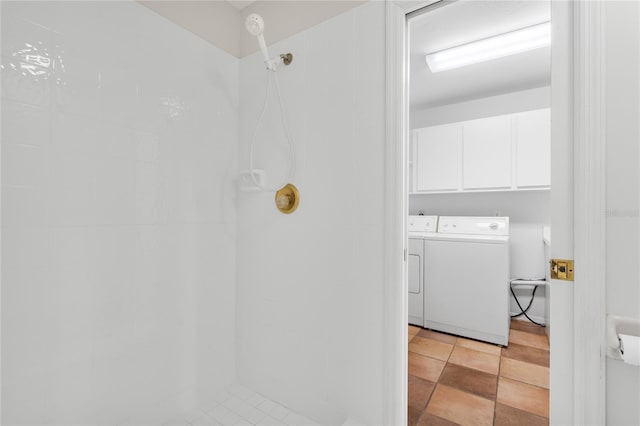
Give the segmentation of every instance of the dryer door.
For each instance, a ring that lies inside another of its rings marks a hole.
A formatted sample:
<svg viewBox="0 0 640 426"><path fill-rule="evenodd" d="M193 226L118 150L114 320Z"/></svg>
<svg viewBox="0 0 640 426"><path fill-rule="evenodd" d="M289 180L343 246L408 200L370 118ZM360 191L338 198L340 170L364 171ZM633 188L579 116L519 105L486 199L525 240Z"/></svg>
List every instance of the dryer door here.
<svg viewBox="0 0 640 426"><path fill-rule="evenodd" d="M420 254L409 254L408 261L408 290L410 294L420 294L422 285L421 266L421 262L422 260Z"/></svg>
<svg viewBox="0 0 640 426"><path fill-rule="evenodd" d="M424 256L424 241L420 238L409 238L409 244L408 267L408 323L423 326L424 286L424 266L423 262Z"/></svg>

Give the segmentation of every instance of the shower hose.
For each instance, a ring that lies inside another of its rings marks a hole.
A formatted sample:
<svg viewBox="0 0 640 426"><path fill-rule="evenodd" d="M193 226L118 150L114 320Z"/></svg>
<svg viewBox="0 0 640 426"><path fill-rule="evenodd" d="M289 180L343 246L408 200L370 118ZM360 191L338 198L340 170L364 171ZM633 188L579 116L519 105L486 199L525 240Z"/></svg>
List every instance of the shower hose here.
<svg viewBox="0 0 640 426"><path fill-rule="evenodd" d="M277 75L275 69L267 68L267 84L265 92L265 96L262 109L254 130L250 145L249 160L249 171L252 181L260 190L267 192L273 192L277 191L289 182L293 176L295 171L295 157L293 141L287 122L285 113L285 109ZM268 105L272 75L274 80L280 108L282 123L288 143L290 154L290 163L289 172L285 180L279 185L275 187L268 187L260 183L256 178L254 172L254 153L258 131L260 125Z"/></svg>

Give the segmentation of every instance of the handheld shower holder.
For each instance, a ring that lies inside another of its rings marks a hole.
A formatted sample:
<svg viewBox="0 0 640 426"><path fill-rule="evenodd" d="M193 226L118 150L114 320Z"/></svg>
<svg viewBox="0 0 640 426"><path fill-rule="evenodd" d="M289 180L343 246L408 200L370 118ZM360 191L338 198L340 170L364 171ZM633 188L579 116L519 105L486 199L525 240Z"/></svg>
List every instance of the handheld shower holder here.
<svg viewBox="0 0 640 426"><path fill-rule="evenodd" d="M293 56L290 52L285 54L281 54L280 53L279 58L273 58L264 61L267 70L273 71L275 72L277 68L279 61L283 61L281 62L286 66L290 65L293 60Z"/></svg>
<svg viewBox="0 0 640 426"><path fill-rule="evenodd" d="M264 62L267 70L273 71L275 72L277 68L277 60L272 58L273 59L265 60Z"/></svg>
<svg viewBox="0 0 640 426"><path fill-rule="evenodd" d="M291 64L293 60L293 56L292 53L287 53L285 54L280 54L280 58L285 66L287 66Z"/></svg>

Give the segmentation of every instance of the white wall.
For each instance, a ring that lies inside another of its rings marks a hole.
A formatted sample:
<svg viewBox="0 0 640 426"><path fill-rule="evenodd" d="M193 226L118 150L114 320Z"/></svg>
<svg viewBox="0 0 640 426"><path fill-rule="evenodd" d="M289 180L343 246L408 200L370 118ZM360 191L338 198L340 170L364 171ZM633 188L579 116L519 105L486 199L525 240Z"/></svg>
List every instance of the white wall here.
<svg viewBox="0 0 640 426"><path fill-rule="evenodd" d="M510 276L514 279L544 279L547 266L544 253L543 226L538 223L510 223L509 245L510 249ZM528 316L534 321L541 324L545 324L545 306L546 286L538 286L531 306L527 312ZM514 285L513 290L521 305L525 310L531 298L533 287ZM512 295L510 301L510 315L520 314L520 310ZM525 316L521 315L516 319L528 321Z"/></svg>
<svg viewBox="0 0 640 426"><path fill-rule="evenodd" d="M638 77L640 73L640 8L638 2L604 1L606 21L606 84L607 192L607 241L606 245L607 261L607 313L617 315L640 318L640 267L638 261L640 257L640 152L639 148L640 132L640 83ZM619 361L607 359L607 423L614 425L640 425L640 368L627 365Z"/></svg>
<svg viewBox="0 0 640 426"><path fill-rule="evenodd" d="M417 214L422 211L429 215L477 216L510 216L510 223L531 223L548 224L550 213L550 194L548 189L538 191L516 191L494 192L435 194L421 194L411 195L409 201L409 214Z"/></svg>
<svg viewBox="0 0 640 426"><path fill-rule="evenodd" d="M238 381L318 421L338 425L348 416L367 424L382 424L383 255L384 105L385 78L384 73L384 2L371 2L347 12L270 47L271 54L292 51L295 60L290 67L281 67L278 73L288 109L297 155L297 172L292 181L302 193L299 209L291 215L280 214L275 208L272 193L238 193L238 242L237 297ZM246 167L249 141L262 104L266 75L261 57L255 54L241 60L241 164ZM275 185L282 177L287 164L286 147L281 131L275 97L271 97L271 108L259 138L255 161L257 166L266 168L270 185Z"/></svg>
<svg viewBox="0 0 640 426"><path fill-rule="evenodd" d="M179 410L189 408L215 390L234 381L235 212L229 196L230 167L238 145L238 61L134 2L2 2L2 423L7 424L158 424Z"/></svg>

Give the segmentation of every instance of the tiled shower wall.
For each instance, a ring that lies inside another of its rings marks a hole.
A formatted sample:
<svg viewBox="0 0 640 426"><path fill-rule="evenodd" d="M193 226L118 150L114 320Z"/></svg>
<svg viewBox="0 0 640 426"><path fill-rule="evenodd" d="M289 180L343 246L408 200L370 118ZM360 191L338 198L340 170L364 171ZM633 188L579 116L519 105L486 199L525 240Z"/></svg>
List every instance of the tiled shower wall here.
<svg viewBox="0 0 640 426"><path fill-rule="evenodd" d="M291 215L283 215L276 210L271 193L238 192L238 243L237 310L238 379L240 383L322 424L341 424L347 417L363 424L382 424L383 399L383 223L385 106L384 48L385 44L385 2L373 1L355 8L269 47L271 56L291 52L294 56L293 64L279 67L278 76L286 104L297 157L296 173L292 180L300 191L299 209ZM261 110L267 76L259 53L241 59L240 67L241 135L240 166L246 169L249 143ZM290 161L273 89L269 109L258 132L254 165L266 170L267 183L274 186L283 180Z"/></svg>
<svg viewBox="0 0 640 426"><path fill-rule="evenodd" d="M235 380L235 211L231 179L238 141L238 60L133 2L2 2L2 422L6 424L77 424L158 423L180 410L189 408Z"/></svg>

